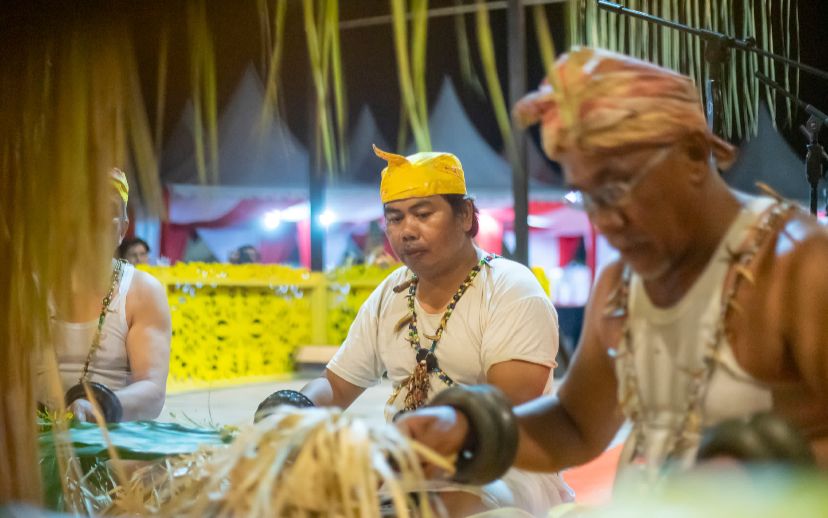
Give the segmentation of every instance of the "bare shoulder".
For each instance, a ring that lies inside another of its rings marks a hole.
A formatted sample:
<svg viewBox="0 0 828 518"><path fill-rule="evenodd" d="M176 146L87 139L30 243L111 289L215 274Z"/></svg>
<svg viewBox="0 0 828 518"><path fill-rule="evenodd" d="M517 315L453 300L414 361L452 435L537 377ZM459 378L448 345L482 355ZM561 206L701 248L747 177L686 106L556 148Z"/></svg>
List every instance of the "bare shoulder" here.
<svg viewBox="0 0 828 518"><path fill-rule="evenodd" d="M157 278L146 272L136 268L133 277L129 292L129 296L135 294L141 296L155 296L166 293L165 287Z"/></svg>
<svg viewBox="0 0 828 518"><path fill-rule="evenodd" d="M166 291L166 288L160 281L150 274L141 270L136 269L134 273L132 282L127 293L127 314L132 313L134 309L141 308L145 308L149 306L156 308L160 311L169 314Z"/></svg>
<svg viewBox="0 0 828 518"><path fill-rule="evenodd" d="M822 226L811 216L801 212L795 214L786 222L765 254L761 262L765 264L760 268L768 282L768 294L786 303L779 309L790 308L791 298L803 294L798 292L805 290L814 296L823 294L819 288L828 288L828 229Z"/></svg>
<svg viewBox="0 0 828 518"><path fill-rule="evenodd" d="M741 307L745 308L745 316L736 319L735 334L733 346L737 358L744 368L757 378L773 382L800 380L807 357L818 357L818 350L828 337L828 327L824 323L824 316L828 310L828 249L828 232L807 214L797 213L786 222L774 240L767 245L769 249L762 254L757 264L756 283L740 297ZM757 347L762 347L763 354L755 354Z"/></svg>
<svg viewBox="0 0 828 518"><path fill-rule="evenodd" d="M781 266L799 268L813 266L825 265L828 258L828 229L822 226L812 217L802 213L795 215L787 222L777 238L775 249L775 255Z"/></svg>

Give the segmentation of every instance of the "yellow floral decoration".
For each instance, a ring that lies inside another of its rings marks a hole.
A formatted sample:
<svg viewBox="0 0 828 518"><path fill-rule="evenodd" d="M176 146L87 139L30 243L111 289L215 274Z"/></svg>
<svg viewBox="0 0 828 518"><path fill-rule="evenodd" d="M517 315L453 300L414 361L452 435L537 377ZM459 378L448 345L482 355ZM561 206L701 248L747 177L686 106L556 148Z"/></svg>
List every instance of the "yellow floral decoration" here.
<svg viewBox="0 0 828 518"><path fill-rule="evenodd" d="M145 266L139 267L157 278L167 287L173 329L168 389L177 390L219 383L232 384L248 382L253 379L288 375L293 372L293 355L299 347L309 344L339 345L345 338L359 308L377 285L398 266L355 265L337 269L326 274L312 273L306 269L279 265L204 263L178 263L171 267ZM532 269L548 294L549 281L541 268Z"/></svg>

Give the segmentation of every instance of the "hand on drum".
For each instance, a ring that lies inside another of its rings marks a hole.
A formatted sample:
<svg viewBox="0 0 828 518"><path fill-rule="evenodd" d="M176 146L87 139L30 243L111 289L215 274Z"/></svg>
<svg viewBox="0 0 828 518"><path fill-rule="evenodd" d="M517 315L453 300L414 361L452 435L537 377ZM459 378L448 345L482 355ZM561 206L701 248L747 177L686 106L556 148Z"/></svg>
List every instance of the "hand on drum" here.
<svg viewBox="0 0 828 518"><path fill-rule="evenodd" d="M71 403L68 409L73 415L76 420L82 422L95 422L94 412L91 403L85 399L77 399Z"/></svg>

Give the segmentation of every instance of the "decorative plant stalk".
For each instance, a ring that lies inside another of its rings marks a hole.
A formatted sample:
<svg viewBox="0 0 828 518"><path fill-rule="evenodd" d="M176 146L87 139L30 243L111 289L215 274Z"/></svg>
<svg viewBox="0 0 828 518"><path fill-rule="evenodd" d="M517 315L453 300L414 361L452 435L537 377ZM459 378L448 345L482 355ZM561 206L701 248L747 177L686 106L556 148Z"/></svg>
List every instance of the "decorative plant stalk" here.
<svg viewBox="0 0 828 518"><path fill-rule="evenodd" d="M414 24L413 31L415 38L412 55L409 55L409 46L407 32L406 14L407 10L406 0L390 0L391 10L393 19L394 41L397 58L398 73L402 100L418 151L430 151L431 147L427 115L427 103L424 86L414 86L424 84L425 35L427 20L427 9L428 5L426 0L415 0L413 6L415 10L413 14ZM422 41L417 43L418 33ZM415 73L421 74L416 77Z"/></svg>
<svg viewBox="0 0 828 518"><path fill-rule="evenodd" d="M542 58L544 69L547 71L551 69L555 59L555 48L554 43L548 23L545 9L543 5L538 4L533 7L533 19L534 19L537 42Z"/></svg>
<svg viewBox="0 0 828 518"><path fill-rule="evenodd" d="M163 132L166 98L167 73L168 65L169 43L169 24L165 21L162 27L159 38L158 62L157 71L156 98L155 129L155 134L154 149L156 157L160 158L162 150L163 140Z"/></svg>
<svg viewBox="0 0 828 518"><path fill-rule="evenodd" d="M458 44L458 56L460 67L461 76L464 84L470 88L480 99L485 98L485 92L479 78L476 73L473 65L468 38L465 16L462 12L454 15L456 37ZM462 4L462 0L455 0L455 5L458 6Z"/></svg>
<svg viewBox="0 0 828 518"><path fill-rule="evenodd" d="M346 141L347 123L347 100L342 68L341 47L340 41L338 0L327 0L326 25L330 42L329 51L332 79L332 87L336 112L336 125L340 170L344 170L347 166L347 145Z"/></svg>
<svg viewBox="0 0 828 518"><path fill-rule="evenodd" d="M271 37L270 13L268 7L268 0L257 0L260 20L264 62L265 88L264 102L260 122L261 133L265 134L265 130L269 128L273 120L274 114L278 114L279 90L279 79L284 46L284 36L285 18L287 6L287 0L276 0L273 16L273 27L275 31Z"/></svg>
<svg viewBox="0 0 828 518"><path fill-rule="evenodd" d="M341 71L341 58L339 54L338 17L338 5L335 0L303 0L303 10L305 31L312 74L316 95L317 135L321 141L321 150L329 176L340 169L337 160L338 155L344 158L344 154L340 155L336 152L337 146L329 105L330 73L333 69L338 128L341 140L339 145L345 147L344 136L346 123L344 89ZM315 14L317 6L319 15Z"/></svg>
<svg viewBox="0 0 828 518"><path fill-rule="evenodd" d="M187 10L191 49L190 59L191 67L191 81L193 92L195 158L199 181L203 184L219 184L217 103L215 59L213 45L207 20L205 0L194 1L187 4ZM207 136L206 147L204 133L206 128ZM206 155L209 150L209 164Z"/></svg>
<svg viewBox="0 0 828 518"><path fill-rule="evenodd" d="M425 74L426 68L427 30L428 0L412 0L412 77L419 118L427 124L428 118L428 108L426 90Z"/></svg>
<svg viewBox="0 0 828 518"><path fill-rule="evenodd" d="M709 65L704 62L704 48L700 39L640 20L599 9L596 2L589 0L569 0L567 7L569 44L582 44L607 48L652 61L689 75L696 81L705 101L704 86L711 73ZM710 29L743 39L753 37L763 49L792 58L794 45L791 40L798 37L798 8L788 0L617 0L621 5L695 27ZM777 95L769 88L761 88L755 74L758 70L772 79L776 78L778 65L767 58L760 58L751 52L731 51L722 76L723 111L722 116L724 136L731 138L755 136L758 127L759 97L764 94L772 114L775 118ZM782 66L782 83L788 88L798 89L798 75ZM784 99L788 123L792 121L793 112L789 99Z"/></svg>
<svg viewBox="0 0 828 518"><path fill-rule="evenodd" d="M513 168L521 168L511 124L511 121L498 75L493 42L487 6L483 0L478 0L476 13L478 46L491 102L499 129L504 142L505 149Z"/></svg>

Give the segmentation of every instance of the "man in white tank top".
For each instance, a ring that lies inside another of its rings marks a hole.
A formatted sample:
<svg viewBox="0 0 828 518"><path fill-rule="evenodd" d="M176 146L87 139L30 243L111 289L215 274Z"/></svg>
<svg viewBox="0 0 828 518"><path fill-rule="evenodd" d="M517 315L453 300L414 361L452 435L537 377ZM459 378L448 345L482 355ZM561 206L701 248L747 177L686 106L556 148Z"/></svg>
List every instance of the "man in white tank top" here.
<svg viewBox="0 0 828 518"><path fill-rule="evenodd" d="M114 392L122 408L122 421L152 419L159 415L165 402L165 392L169 363L171 332L170 312L164 287L153 276L134 268L130 263L113 261L113 276L107 279L107 286L82 286L73 298L71 307L54 309L53 332L56 357L63 393L78 383L83 376L89 381L102 384ZM111 172L113 223L112 243L105 245L113 251L123 239L129 224L126 208L128 197L128 184L123 171L115 169ZM92 406L86 398L79 398L70 403L70 409L77 418L83 421L94 421ZM45 364L40 366L41 387L46 387L49 378ZM101 324L99 318L103 313L104 318Z"/></svg>
<svg viewBox="0 0 828 518"><path fill-rule="evenodd" d="M747 199L732 192L716 170L732 163L735 150L708 130L696 86L686 76L608 51L577 48L557 61L546 85L517 105L516 116L527 124L542 122L543 146L548 155L562 164L566 178L596 227L620 253L621 259L601 272L588 305L579 350L557 397L543 397L515 408L521 429L516 466L553 472L587 462L603 452L627 418L633 427L622 456L622 473L638 472L652 480L665 465L691 467L704 430L722 420L769 410L791 422L807 440L821 468L828 466L828 234L799 209L772 198ZM411 415L402 423L413 435L445 452L457 451L469 431L466 419L449 409L444 415Z"/></svg>

